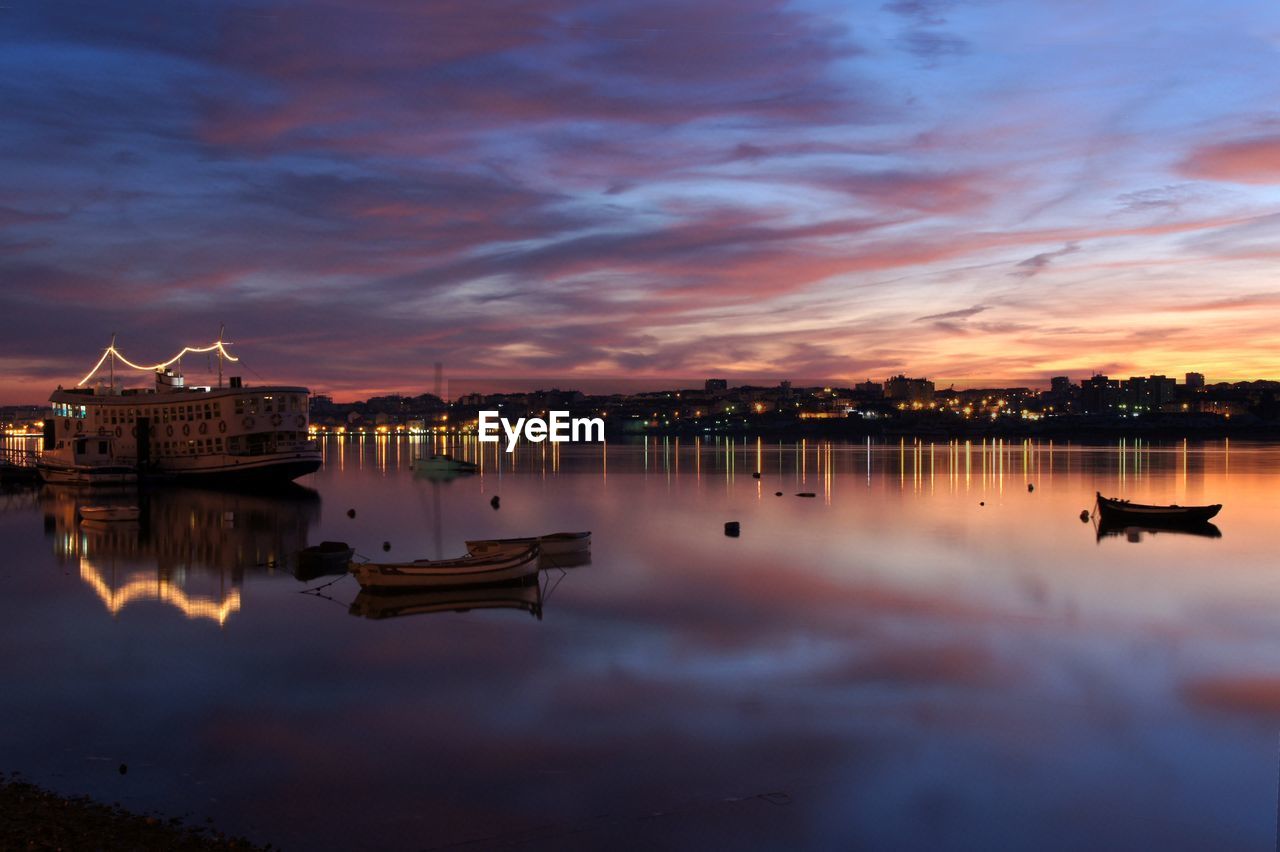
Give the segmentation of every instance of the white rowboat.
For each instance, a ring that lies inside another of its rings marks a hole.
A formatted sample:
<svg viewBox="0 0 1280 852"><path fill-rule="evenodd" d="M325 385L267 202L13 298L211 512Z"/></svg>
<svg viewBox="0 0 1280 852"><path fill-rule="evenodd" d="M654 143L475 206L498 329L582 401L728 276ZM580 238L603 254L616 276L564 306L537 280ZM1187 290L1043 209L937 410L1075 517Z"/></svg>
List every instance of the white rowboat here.
<svg viewBox="0 0 1280 852"><path fill-rule="evenodd" d="M484 555L472 555L450 560L422 560L404 563L351 563L351 572L364 589L412 589L508 582L535 574L538 570L539 549L536 543L530 546L512 545Z"/></svg>
<svg viewBox="0 0 1280 852"><path fill-rule="evenodd" d="M467 540L466 544L469 554L476 556L487 555L494 552L498 549L517 545L527 546L537 543L543 556L559 556L586 552L590 550L591 536L590 530L584 532L560 532L537 537L483 540Z"/></svg>

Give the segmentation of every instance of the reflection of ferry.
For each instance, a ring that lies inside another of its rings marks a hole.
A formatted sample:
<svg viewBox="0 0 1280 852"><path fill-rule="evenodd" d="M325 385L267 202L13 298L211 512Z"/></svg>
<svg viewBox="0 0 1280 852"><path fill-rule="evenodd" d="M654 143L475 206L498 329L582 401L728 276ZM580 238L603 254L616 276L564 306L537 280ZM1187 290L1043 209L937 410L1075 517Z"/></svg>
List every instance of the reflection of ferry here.
<svg viewBox="0 0 1280 852"><path fill-rule="evenodd" d="M293 485L288 491L272 496L178 488L128 496L138 504L139 519L128 522L78 521L77 515L89 501L102 502L101 492L46 487L38 494L47 532L53 539L55 555L63 562L76 564L81 578L114 616L136 601L157 600L182 611L189 618L213 619L220 624L240 608L244 581L253 571L269 572L306 544L309 527L318 517L320 501L314 491Z"/></svg>
<svg viewBox="0 0 1280 852"><path fill-rule="evenodd" d="M542 616L542 594L539 582L535 579L518 584L499 585L388 593L361 591L351 605L349 614L377 619L442 612L466 612L477 609L519 609L530 613L540 620Z"/></svg>
<svg viewBox="0 0 1280 852"><path fill-rule="evenodd" d="M113 466L203 480L264 480L287 481L319 469L321 453L308 434L308 391L305 387L281 386L244 387L238 377L230 377L229 386L223 388L221 373L223 358L234 361L221 339L208 347L188 348L170 361L149 367L133 364L110 345L93 370L72 389L59 388L51 395L52 410L46 417L40 465L51 481L62 471L109 463ZM180 368L183 353L215 353L219 360L219 387L187 387ZM123 390L115 382L116 359L135 369L155 371L155 387ZM109 361L110 383L85 386Z"/></svg>

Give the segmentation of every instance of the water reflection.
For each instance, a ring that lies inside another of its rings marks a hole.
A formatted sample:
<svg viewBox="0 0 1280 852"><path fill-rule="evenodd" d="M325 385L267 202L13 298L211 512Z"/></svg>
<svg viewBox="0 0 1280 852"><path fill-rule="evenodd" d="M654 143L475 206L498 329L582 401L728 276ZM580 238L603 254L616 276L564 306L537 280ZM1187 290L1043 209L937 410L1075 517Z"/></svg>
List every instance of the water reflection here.
<svg viewBox="0 0 1280 852"><path fill-rule="evenodd" d="M297 486L267 495L181 488L146 490L123 489L115 490L42 487L37 496L47 538L52 539L54 554L60 564L75 566L81 578L112 615L118 615L131 604L143 600L160 601L180 611L189 619L206 619L221 624L240 609L244 579L249 572L272 573L306 545L309 527L319 518L320 500L316 491ZM80 508L89 505L135 505L141 510L137 521L109 522L80 519Z"/></svg>
<svg viewBox="0 0 1280 852"><path fill-rule="evenodd" d="M1140 543L1144 536L1166 535L1177 536L1182 535L1209 538L1222 538L1222 532L1214 523L1205 522L1183 525L1172 525L1162 526L1099 522L1096 527L1096 537L1099 542L1108 537L1122 537L1131 543Z"/></svg>
<svg viewBox="0 0 1280 852"><path fill-rule="evenodd" d="M512 584L378 594L363 590L358 594L348 610L351 615L374 619L382 619L447 612L465 613L472 610L493 609L515 609L531 613L537 620L542 621L543 596L541 578L531 578L531 582Z"/></svg>
<svg viewBox="0 0 1280 852"><path fill-rule="evenodd" d="M165 559L173 588L208 602L227 629L187 623L154 606L116 624L99 614L106 601L76 571L56 573L36 512L19 509L0 518L13 550L0 611L0 644L39 643L41 652L0 657L0 674L23 688L0 690L0 726L24 732L0 745L1 763L113 801L122 779L88 756L108 755L148 769L125 778L141 809L207 812L227 827L296 849L531 845L536 848L948 848L958 837L974 848L1259 848L1274 839L1275 724L1280 720L1280 589L1274 568L1273 498L1280 479L1280 450L1236 444L1078 446L1029 442L832 442L675 438L572 448L519 447L513 458L464 442L434 442L434 449L477 461L485 471L438 487L412 477L408 439L327 440L328 465L309 479L335 510L313 521L306 507L267 507L263 523L302 523L284 542L250 536L243 559L203 559L217 568L188 570L178 554L148 543L138 565L122 564L129 551L87 544L91 564L108 591L131 588L119 576L135 569L154 586ZM543 533L558 529L592 529L594 566L542 576L544 586L440 592L371 601L344 578L326 590L339 604L302 596L293 577L262 566L311 540L347 540L359 553L408 559L461 553L466 541ZM1098 491L1156 504L1224 502L1221 539L1139 532L1143 547L1099 545L1080 515ZM48 512L51 538L73 537L67 561L79 566L82 525ZM196 523L222 533L219 496ZM741 538L723 536L724 521L741 520ZM188 535L176 511L166 537Z"/></svg>

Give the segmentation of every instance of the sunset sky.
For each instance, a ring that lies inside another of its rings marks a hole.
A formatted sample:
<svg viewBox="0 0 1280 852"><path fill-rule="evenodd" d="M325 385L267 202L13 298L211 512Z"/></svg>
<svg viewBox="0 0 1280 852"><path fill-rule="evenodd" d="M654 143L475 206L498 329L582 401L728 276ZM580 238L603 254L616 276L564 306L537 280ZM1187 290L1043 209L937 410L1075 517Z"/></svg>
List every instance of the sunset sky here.
<svg viewBox="0 0 1280 852"><path fill-rule="evenodd" d="M1273 2L822 2L618 0L118 3L9 0L0 22L0 402L35 402L85 374L115 331L127 356L148 363L215 338L223 321L252 381L298 382L346 400L381 392L431 390L434 361L443 361L453 392L555 383L592 389L664 385L717 376L758 382L880 379L902 371L948 384L1044 383L1048 376L1204 372L1210 380L1280 376L1280 4Z"/></svg>

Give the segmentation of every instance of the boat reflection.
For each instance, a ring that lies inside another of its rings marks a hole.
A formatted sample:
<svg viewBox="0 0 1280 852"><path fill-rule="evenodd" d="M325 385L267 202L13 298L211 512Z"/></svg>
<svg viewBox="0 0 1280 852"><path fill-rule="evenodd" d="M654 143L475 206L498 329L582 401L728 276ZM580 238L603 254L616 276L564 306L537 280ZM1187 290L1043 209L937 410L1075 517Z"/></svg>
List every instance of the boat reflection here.
<svg viewBox="0 0 1280 852"><path fill-rule="evenodd" d="M53 541L53 552L61 564L75 563L80 577L114 617L137 601L159 601L178 610L187 618L211 620L221 625L241 607L244 579L253 572L273 573L283 561L306 545L308 529L319 519L320 500L316 491L298 486L267 495L184 488L168 488L108 496L100 490L42 488L38 497L46 533ZM81 520L77 517L83 505L123 502L139 506L139 520L124 522Z"/></svg>
<svg viewBox="0 0 1280 852"><path fill-rule="evenodd" d="M540 554L538 564L539 571L558 568L563 569L581 567L591 564L592 558L590 551L555 554Z"/></svg>
<svg viewBox="0 0 1280 852"><path fill-rule="evenodd" d="M1101 522L1096 527L1096 540L1100 542L1105 538L1114 537L1123 537L1130 543L1140 543L1144 535L1168 534L1173 535L1187 535L1208 538L1222 538L1222 531L1211 522L1177 525L1142 525Z"/></svg>
<svg viewBox="0 0 1280 852"><path fill-rule="evenodd" d="M514 609L526 611L541 621L543 596L540 581L535 577L526 582L511 584L445 588L406 592L374 592L362 590L350 606L349 614L372 619L383 619L443 612L467 612L480 609Z"/></svg>

